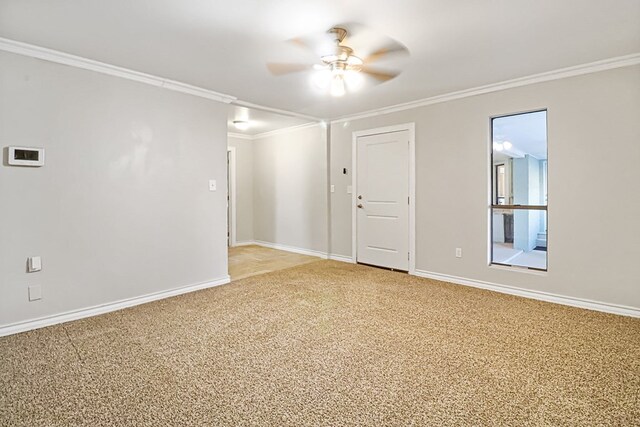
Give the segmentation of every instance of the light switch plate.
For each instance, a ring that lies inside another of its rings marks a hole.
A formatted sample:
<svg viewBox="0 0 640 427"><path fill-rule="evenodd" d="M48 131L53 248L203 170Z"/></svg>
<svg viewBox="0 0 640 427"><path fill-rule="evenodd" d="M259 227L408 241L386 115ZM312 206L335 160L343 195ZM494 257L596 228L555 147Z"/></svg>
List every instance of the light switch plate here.
<svg viewBox="0 0 640 427"><path fill-rule="evenodd" d="M28 287L28 295L29 301L33 301L40 300L42 297L41 290L41 286L39 285L33 285Z"/></svg>
<svg viewBox="0 0 640 427"><path fill-rule="evenodd" d="M335 192L335 185L331 185L330 188L330 192L333 193Z"/></svg>
<svg viewBox="0 0 640 427"><path fill-rule="evenodd" d="M35 257L29 257L28 260L28 271L31 272L35 272L40 271L42 267L41 264L41 257L37 256Z"/></svg>
<svg viewBox="0 0 640 427"><path fill-rule="evenodd" d="M455 252L455 256L458 258L462 258L462 248L456 248Z"/></svg>
<svg viewBox="0 0 640 427"><path fill-rule="evenodd" d="M217 185L216 180L209 180L209 190L212 191L216 191L217 187Z"/></svg>
<svg viewBox="0 0 640 427"><path fill-rule="evenodd" d="M352 194L352 186L347 186L347 194Z"/></svg>

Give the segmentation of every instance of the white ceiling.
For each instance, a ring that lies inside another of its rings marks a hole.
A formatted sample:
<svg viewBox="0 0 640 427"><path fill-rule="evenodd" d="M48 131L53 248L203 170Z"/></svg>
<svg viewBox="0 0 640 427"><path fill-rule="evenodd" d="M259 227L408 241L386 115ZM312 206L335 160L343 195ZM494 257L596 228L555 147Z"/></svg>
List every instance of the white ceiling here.
<svg viewBox="0 0 640 427"><path fill-rule="evenodd" d="M238 97L243 101L324 118L334 118L382 107L603 59L640 52L640 0L398 0L391 2L364 0L234 0L230 1L212 0L0 0L0 36L191 84ZM405 45L411 53L407 59L379 65L403 70L399 77L338 99L319 94L310 89L308 73L275 78L264 67L267 61L313 62L316 57L284 40L311 33L325 31L335 24L357 21Z"/></svg>
<svg viewBox="0 0 640 427"><path fill-rule="evenodd" d="M513 153L517 153L519 158L525 154L529 154L539 160L547 160L547 116L546 111L540 111L531 113L512 115L493 119L493 126L492 135L493 142L500 143L507 141L512 144ZM515 157L507 153L503 152L501 153L494 150L494 159L503 159L507 157Z"/></svg>
<svg viewBox="0 0 640 427"><path fill-rule="evenodd" d="M301 118L288 116L284 115L256 109L237 106L233 106L229 109L228 120L228 129L230 133L242 134L250 136L285 128L307 124L310 120ZM245 130L235 128L233 120L249 121L249 128Z"/></svg>

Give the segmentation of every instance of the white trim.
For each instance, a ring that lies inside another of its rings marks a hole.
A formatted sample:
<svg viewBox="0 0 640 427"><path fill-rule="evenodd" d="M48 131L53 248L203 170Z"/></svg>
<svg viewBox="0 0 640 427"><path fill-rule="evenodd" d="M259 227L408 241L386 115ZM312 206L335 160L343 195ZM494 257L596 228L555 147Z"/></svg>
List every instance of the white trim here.
<svg viewBox="0 0 640 427"><path fill-rule="evenodd" d="M244 246L255 245L289 252L318 257L324 259L330 259L343 262L354 263L353 262L350 256L346 256L333 254L328 255L327 253L320 251L312 250L269 242L256 240L258 241L249 241L237 242L235 246Z"/></svg>
<svg viewBox="0 0 640 427"><path fill-rule="evenodd" d="M0 37L0 51L8 52L114 76L224 103L253 108L293 117L297 117L319 122L324 122L322 118L252 103L240 100L233 96L177 81L145 73L34 45ZM382 115L492 92L543 82L555 80L629 66L640 64L640 53L626 55L555 70L467 89L367 111L351 115L329 119L330 123L337 123Z"/></svg>
<svg viewBox="0 0 640 427"><path fill-rule="evenodd" d="M228 137L238 138L242 139L253 140L287 133L304 129L311 128L318 126L323 126L324 122L311 122L303 124L287 127L252 135L229 132L227 134Z"/></svg>
<svg viewBox="0 0 640 427"><path fill-rule="evenodd" d="M354 131L352 134L352 166L351 171L352 175L351 182L351 213L352 219L351 223L352 243L351 251L352 263L357 263L357 213L356 209L357 201L357 190L356 186L357 178L357 136Z"/></svg>
<svg viewBox="0 0 640 427"><path fill-rule="evenodd" d="M250 135L242 134L238 133L228 132L227 135L229 137L240 139L253 140L253 137Z"/></svg>
<svg viewBox="0 0 640 427"><path fill-rule="evenodd" d="M454 100L528 85L603 71L640 64L640 52L628 55L611 58L571 67L564 68L523 77L439 95L405 103L379 108L330 120L332 124L339 123L387 114Z"/></svg>
<svg viewBox="0 0 640 427"><path fill-rule="evenodd" d="M532 299L575 307L620 315L634 317L640 317L640 308L600 302L591 300L526 289L505 285L460 277L421 270L415 270L414 275L425 278L463 285Z"/></svg>
<svg viewBox="0 0 640 427"><path fill-rule="evenodd" d="M8 52L114 76L225 103L263 110L293 117L297 117L319 122L324 120L316 117L281 109L260 105L240 100L233 96L169 79L120 67L78 56L34 45L0 37L0 51ZM330 123L338 123L386 114L486 93L548 81L640 64L640 52L628 55L621 56L509 80L426 98L418 100L331 119Z"/></svg>
<svg viewBox="0 0 640 427"><path fill-rule="evenodd" d="M301 118L318 122L322 121L322 119L312 116L281 109L251 103L237 99L237 97L181 82L101 62L71 54L18 41L0 37L0 51L4 51L47 61L105 74L155 86L220 102L253 108L288 116Z"/></svg>
<svg viewBox="0 0 640 427"><path fill-rule="evenodd" d="M351 256L345 256L333 254L329 254L328 257L328 259L337 261L349 263L354 264L354 262Z"/></svg>
<svg viewBox="0 0 640 427"><path fill-rule="evenodd" d="M228 199L229 207L229 219L231 223L231 227L227 227L229 232L229 246L232 247L236 246L237 227L236 200L236 147L227 147L227 151L229 153L229 169L228 173L229 183L228 182L230 195Z"/></svg>
<svg viewBox="0 0 640 427"><path fill-rule="evenodd" d="M357 212L355 208L357 201L357 139L360 137L393 132L408 131L409 135L409 196L410 200L409 209L409 274L415 273L416 243L415 235L416 199L415 153L415 122L407 123L352 132L352 241L352 250L351 263L357 263Z"/></svg>
<svg viewBox="0 0 640 427"><path fill-rule="evenodd" d="M177 81L148 74L62 52L12 40L4 38L0 38L0 50L47 61L83 69L138 82L204 98L228 104L235 100L236 97L220 93L207 89L191 85Z"/></svg>
<svg viewBox="0 0 640 427"><path fill-rule="evenodd" d="M252 103L245 101L236 99L231 104L249 108L257 109L282 115L301 118L306 119L312 121L319 122L323 121L323 119L313 116L303 114L287 110L280 109L261 105Z"/></svg>
<svg viewBox="0 0 640 427"><path fill-rule="evenodd" d="M206 282L153 293L141 296L129 298L109 303L94 306L30 320L0 326L0 336L5 336L67 322L94 316L134 306L179 295L209 288L229 283L231 278L227 275L225 277Z"/></svg>
<svg viewBox="0 0 640 427"><path fill-rule="evenodd" d="M409 274L415 273L416 257L416 168L415 145L415 124L410 122L409 127L409 195L410 199L409 214L409 249L410 253L409 266Z"/></svg>
<svg viewBox="0 0 640 427"><path fill-rule="evenodd" d="M283 128L261 133L260 134L252 135L252 140L278 135L309 128L318 127L323 124L319 122L312 122Z"/></svg>
<svg viewBox="0 0 640 427"><path fill-rule="evenodd" d="M292 246L268 242L258 240L254 240L253 244L264 247L296 253L305 255L314 256L324 259L327 259L328 257L326 252L301 248Z"/></svg>

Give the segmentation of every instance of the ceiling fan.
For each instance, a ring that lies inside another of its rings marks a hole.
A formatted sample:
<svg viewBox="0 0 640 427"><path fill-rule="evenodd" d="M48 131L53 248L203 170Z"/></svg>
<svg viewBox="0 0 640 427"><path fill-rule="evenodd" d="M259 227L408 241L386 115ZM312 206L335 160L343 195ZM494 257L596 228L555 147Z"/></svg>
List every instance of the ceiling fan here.
<svg viewBox="0 0 640 427"><path fill-rule="evenodd" d="M329 30L319 38L315 37L296 38L289 41L301 47L310 49L320 56L320 63L312 64L284 63L268 63L267 67L272 74L279 75L314 70L313 82L318 89L328 90L331 95L337 97L342 96L348 91L357 90L364 83L364 76L369 76L379 83L392 79L401 73L372 68L370 64L380 60L392 54L408 54L407 48L398 42L392 41L385 43L384 47L374 49L364 57L356 55L353 48L344 44L346 38L354 36L343 26L336 26ZM351 24L350 27L357 27L357 24Z"/></svg>

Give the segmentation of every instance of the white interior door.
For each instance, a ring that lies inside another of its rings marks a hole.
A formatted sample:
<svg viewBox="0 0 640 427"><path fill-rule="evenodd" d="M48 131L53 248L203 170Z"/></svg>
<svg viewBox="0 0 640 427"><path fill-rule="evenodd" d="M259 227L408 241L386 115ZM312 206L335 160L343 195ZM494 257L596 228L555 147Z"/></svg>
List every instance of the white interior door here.
<svg viewBox="0 0 640 427"><path fill-rule="evenodd" d="M357 262L401 270L409 270L409 130L357 137L357 141L356 214L357 228Z"/></svg>

